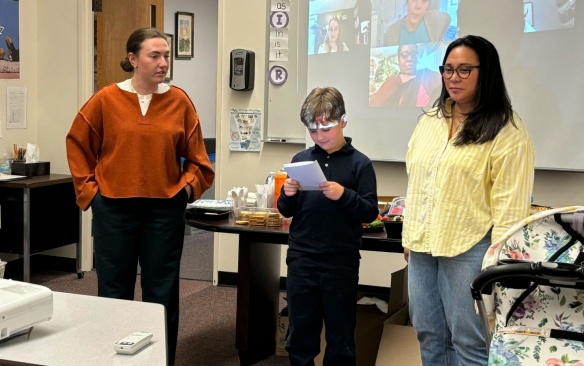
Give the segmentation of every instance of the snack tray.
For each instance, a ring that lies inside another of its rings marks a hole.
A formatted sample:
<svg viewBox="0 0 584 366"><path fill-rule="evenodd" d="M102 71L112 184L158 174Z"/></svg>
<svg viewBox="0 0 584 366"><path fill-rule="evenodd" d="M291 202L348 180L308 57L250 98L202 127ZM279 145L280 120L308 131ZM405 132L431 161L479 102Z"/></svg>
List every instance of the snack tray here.
<svg viewBox="0 0 584 366"><path fill-rule="evenodd" d="M195 208L201 210L205 210L208 212L228 212L233 211L234 207L233 201L229 200L218 200L200 199L192 203L187 204L187 209Z"/></svg>
<svg viewBox="0 0 584 366"><path fill-rule="evenodd" d="M242 215L242 212L246 213L247 216L251 215L251 214L263 212L268 213L278 213L278 210L273 208L266 208L246 207L239 207L235 209L234 210L234 218L236 219L240 219Z"/></svg>

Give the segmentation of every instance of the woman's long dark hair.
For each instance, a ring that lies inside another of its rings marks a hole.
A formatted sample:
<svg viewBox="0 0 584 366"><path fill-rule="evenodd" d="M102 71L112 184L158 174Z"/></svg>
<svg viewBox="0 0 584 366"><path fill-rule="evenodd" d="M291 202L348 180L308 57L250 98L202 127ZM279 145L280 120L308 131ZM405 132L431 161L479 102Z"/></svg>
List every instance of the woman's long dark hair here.
<svg viewBox="0 0 584 366"><path fill-rule="evenodd" d="M448 46L444 57L443 64L445 63L449 54L454 48L464 46L474 50L478 57L480 65L475 107L468 113L462 130L453 142L457 146L474 143L481 144L493 140L504 126L511 122L514 126L512 105L504 81L498 53L493 44L480 36L468 35L454 41ZM444 80L442 80L442 89L439 97L432 106L436 108L435 112L425 114L436 116L453 117L446 110L446 101L450 96L445 86Z"/></svg>

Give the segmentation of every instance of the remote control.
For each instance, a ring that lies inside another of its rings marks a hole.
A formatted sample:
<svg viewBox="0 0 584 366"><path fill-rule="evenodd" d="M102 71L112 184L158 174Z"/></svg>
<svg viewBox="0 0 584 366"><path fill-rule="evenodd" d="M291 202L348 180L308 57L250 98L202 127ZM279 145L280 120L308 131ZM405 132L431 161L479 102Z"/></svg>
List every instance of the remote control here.
<svg viewBox="0 0 584 366"><path fill-rule="evenodd" d="M114 349L117 353L124 354L133 354L148 344L152 338L153 334L149 332L135 332L114 343Z"/></svg>

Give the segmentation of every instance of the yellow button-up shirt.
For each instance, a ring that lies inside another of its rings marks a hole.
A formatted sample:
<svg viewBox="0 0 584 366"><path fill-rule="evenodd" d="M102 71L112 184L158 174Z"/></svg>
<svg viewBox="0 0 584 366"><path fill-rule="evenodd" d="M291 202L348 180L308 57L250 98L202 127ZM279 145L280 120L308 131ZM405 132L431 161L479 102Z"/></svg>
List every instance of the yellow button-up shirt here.
<svg viewBox="0 0 584 366"><path fill-rule="evenodd" d="M453 145L454 138L448 139L452 122L451 118L440 118L423 115L419 121L410 140L406 160L408 179L407 197L402 238L403 246L413 251L429 253L435 256L453 257L469 250L492 228L491 241L496 241L512 225L529 215L529 211L533 186L535 153L532 142L519 116L513 115L515 126L509 122L493 140L486 143L457 146Z"/></svg>

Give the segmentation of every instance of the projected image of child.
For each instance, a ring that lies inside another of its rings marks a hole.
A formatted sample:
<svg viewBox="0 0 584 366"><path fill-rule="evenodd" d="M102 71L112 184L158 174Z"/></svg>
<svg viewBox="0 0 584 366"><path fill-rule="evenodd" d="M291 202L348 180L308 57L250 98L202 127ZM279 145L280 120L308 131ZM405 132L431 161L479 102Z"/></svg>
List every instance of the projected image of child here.
<svg viewBox="0 0 584 366"><path fill-rule="evenodd" d="M417 44L399 45L397 52L397 61L399 69L398 73L388 77L381 85L371 96L369 100L369 106L395 106L426 107L439 96L442 78L439 73L426 68L418 69L418 56L419 52Z"/></svg>
<svg viewBox="0 0 584 366"><path fill-rule="evenodd" d="M451 18L449 14L429 8L430 0L406 0L406 6L407 12L403 17L391 24L385 33L383 44L385 46L400 44L404 44L421 43L443 41L450 25Z"/></svg>
<svg viewBox="0 0 584 366"><path fill-rule="evenodd" d="M323 42L320 46L318 50L318 54L335 52L342 51L348 51L349 49L347 45L342 41L341 36L341 23L339 17L333 16L329 21L326 35Z"/></svg>

